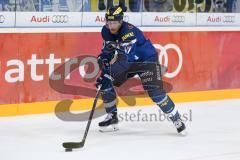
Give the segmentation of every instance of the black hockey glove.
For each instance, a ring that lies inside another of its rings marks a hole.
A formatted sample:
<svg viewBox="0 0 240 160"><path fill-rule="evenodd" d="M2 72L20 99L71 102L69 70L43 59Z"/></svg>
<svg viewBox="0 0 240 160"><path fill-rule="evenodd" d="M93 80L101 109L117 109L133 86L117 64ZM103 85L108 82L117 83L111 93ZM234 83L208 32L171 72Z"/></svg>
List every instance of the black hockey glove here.
<svg viewBox="0 0 240 160"><path fill-rule="evenodd" d="M115 54L107 53L101 53L98 57L98 64L101 70L108 70L110 66L110 61L113 59L114 55Z"/></svg>
<svg viewBox="0 0 240 160"><path fill-rule="evenodd" d="M102 52L105 53L110 53L115 52L116 49L118 45L118 43L113 41L105 41L103 44Z"/></svg>
<svg viewBox="0 0 240 160"><path fill-rule="evenodd" d="M112 84L113 78L107 73L102 72L101 76L98 78L96 82L96 87L98 88L101 84L101 86L100 90L104 90L108 89L112 87Z"/></svg>

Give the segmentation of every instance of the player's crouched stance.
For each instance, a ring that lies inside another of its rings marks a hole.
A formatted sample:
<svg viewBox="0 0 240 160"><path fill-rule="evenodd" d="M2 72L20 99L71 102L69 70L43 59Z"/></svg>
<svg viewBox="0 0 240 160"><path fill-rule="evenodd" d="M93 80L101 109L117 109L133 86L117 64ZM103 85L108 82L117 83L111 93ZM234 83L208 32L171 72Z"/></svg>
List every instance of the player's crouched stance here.
<svg viewBox="0 0 240 160"><path fill-rule="evenodd" d="M116 94L114 86L118 87L128 79L136 75L140 77L144 90L147 91L149 96L172 121L176 128L178 133L185 134L185 125L182 121L178 112L173 102L164 90L162 86L161 71L157 56L157 52L151 42L145 38L141 30L134 26L128 23L123 21L123 13L122 8L118 6L109 8L106 14L106 25L102 29L102 35L104 42L102 53L98 57L98 62L102 72L101 76L97 80L96 86L101 85L101 94L107 114L105 120L99 123L100 131L109 131L118 130L117 123L118 125L118 120L116 102ZM117 50L117 59L114 63L110 63L115 54Z"/></svg>

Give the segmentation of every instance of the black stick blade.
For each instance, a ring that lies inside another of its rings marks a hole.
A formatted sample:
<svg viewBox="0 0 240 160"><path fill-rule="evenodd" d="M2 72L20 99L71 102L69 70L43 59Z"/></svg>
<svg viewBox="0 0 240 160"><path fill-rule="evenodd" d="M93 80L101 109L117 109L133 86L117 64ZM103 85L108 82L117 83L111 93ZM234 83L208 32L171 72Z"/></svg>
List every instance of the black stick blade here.
<svg viewBox="0 0 240 160"><path fill-rule="evenodd" d="M70 149L71 148L72 149L77 148L81 148L85 145L84 144L83 142L66 142L62 144L64 148Z"/></svg>

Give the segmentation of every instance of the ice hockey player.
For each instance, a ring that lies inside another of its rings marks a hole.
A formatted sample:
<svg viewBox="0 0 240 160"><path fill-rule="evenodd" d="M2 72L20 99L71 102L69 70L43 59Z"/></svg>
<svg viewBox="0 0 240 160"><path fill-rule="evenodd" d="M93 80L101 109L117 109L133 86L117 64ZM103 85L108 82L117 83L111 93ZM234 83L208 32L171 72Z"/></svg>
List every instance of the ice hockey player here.
<svg viewBox="0 0 240 160"><path fill-rule="evenodd" d="M123 21L124 14L122 8L119 6L113 6L107 10L105 17L106 19L106 25L102 29L101 33L104 42L102 50L98 57L98 63L102 71L96 82L97 87L101 86L101 94L106 112L107 112L107 116L104 121L99 123L101 132L118 130L118 120L116 102L116 93L114 87L118 87L124 83L128 79L136 75L140 77L144 89L150 97L172 121L176 128L178 133L184 133L186 128L184 123L182 121L174 103L164 90L162 86L161 74L160 64L159 66L157 51L149 40L145 38L141 30L129 23ZM113 64L111 61L115 55L115 51L117 51L117 59Z"/></svg>

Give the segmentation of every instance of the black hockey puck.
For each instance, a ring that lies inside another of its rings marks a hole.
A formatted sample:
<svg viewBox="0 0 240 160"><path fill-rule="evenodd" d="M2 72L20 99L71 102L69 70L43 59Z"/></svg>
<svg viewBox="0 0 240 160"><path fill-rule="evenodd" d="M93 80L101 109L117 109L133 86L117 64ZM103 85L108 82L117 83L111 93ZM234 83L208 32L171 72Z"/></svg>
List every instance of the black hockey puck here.
<svg viewBox="0 0 240 160"><path fill-rule="evenodd" d="M72 152L72 148L67 148L66 147L65 152Z"/></svg>

